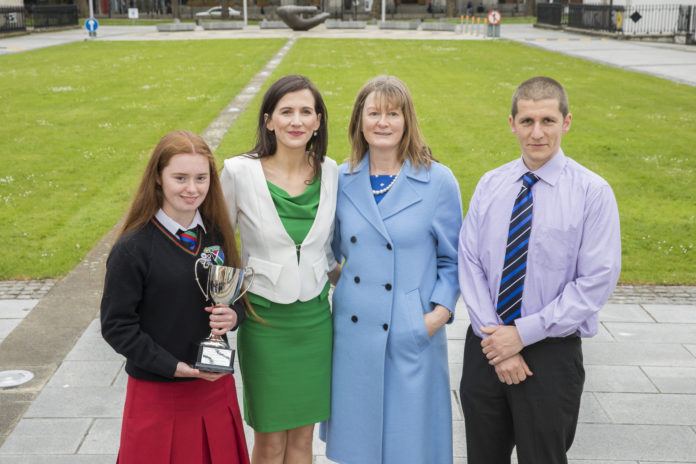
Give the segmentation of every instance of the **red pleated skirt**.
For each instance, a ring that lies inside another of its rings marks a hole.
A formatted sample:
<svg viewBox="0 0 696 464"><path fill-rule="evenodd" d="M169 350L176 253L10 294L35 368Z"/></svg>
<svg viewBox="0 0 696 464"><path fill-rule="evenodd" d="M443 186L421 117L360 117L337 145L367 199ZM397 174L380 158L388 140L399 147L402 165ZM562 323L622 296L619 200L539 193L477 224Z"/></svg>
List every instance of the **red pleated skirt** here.
<svg viewBox="0 0 696 464"><path fill-rule="evenodd" d="M198 379L193 381L174 383L144 381L129 377L123 417L118 464L136 464L140 463L155 464L249 464L249 459L233 376L227 375L214 382Z"/></svg>

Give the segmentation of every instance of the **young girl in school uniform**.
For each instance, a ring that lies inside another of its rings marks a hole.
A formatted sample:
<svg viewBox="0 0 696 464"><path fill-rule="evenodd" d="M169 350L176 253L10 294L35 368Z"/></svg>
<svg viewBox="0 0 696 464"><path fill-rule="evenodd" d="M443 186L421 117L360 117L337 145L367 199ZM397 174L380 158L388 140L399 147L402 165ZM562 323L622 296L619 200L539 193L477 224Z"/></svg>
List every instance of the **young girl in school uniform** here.
<svg viewBox="0 0 696 464"><path fill-rule="evenodd" d="M231 306L208 304L194 278L194 265L202 255L215 264L241 267L234 236L225 205L212 152L201 136L185 131L175 131L165 135L155 148L118 239L108 258L101 312L102 333L107 342L119 353L125 356L128 379L118 462L125 464L141 462L169 464L248 464L249 460L233 376L194 369L200 341L211 333L222 336L237 327L244 317L244 306L241 301ZM199 265L199 277L203 283L208 276Z"/></svg>

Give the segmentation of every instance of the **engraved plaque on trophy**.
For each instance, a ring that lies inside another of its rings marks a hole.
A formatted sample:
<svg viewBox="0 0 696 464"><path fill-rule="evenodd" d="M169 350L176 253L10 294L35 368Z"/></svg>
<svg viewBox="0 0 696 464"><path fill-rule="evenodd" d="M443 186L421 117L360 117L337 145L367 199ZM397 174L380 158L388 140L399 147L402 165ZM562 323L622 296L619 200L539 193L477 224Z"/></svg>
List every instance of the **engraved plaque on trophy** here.
<svg viewBox="0 0 696 464"><path fill-rule="evenodd" d="M245 275L250 274L253 282L254 274L252 268L240 269L221 265L213 264L207 259L201 258L196 261L195 274L196 281L207 300L212 299L216 304L231 305L241 298L248 287L242 290ZM230 348L223 338L211 332L210 335L200 343L195 368L206 371L225 373L234 373L233 367L235 350ZM198 264L209 270L205 290L198 277Z"/></svg>

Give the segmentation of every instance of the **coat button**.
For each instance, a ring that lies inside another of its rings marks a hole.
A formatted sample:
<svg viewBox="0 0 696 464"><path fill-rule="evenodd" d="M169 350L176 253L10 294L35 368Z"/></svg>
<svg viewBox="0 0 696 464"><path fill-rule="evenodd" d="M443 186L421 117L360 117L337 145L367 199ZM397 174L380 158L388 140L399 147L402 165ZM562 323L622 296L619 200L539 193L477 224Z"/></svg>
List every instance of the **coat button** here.
<svg viewBox="0 0 696 464"><path fill-rule="evenodd" d="M386 290L389 291L392 289L392 285L388 283L388 284L385 285Z"/></svg>
<svg viewBox="0 0 696 464"><path fill-rule="evenodd" d="M357 323L358 319L359 318L355 315L354 314L351 318L352 322Z"/></svg>
<svg viewBox="0 0 696 464"><path fill-rule="evenodd" d="M386 247L388 250L392 250L392 246L389 242L386 246Z"/></svg>
<svg viewBox="0 0 696 464"><path fill-rule="evenodd" d="M350 239L351 243L356 243L357 239L355 236L351 236Z"/></svg>
<svg viewBox="0 0 696 464"><path fill-rule="evenodd" d="M389 325L385 323L382 327L384 331L387 331L389 326L387 326Z"/></svg>
<svg viewBox="0 0 696 464"><path fill-rule="evenodd" d="M360 280L359 276L355 276L354 278L354 282L357 283L361 282L360 281Z"/></svg>

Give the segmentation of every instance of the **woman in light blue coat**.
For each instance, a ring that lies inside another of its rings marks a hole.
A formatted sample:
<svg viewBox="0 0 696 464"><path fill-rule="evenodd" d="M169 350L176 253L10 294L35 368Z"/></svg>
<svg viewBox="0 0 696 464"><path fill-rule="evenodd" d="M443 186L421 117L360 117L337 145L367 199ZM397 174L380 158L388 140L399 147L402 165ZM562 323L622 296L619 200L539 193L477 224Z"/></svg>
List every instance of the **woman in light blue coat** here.
<svg viewBox="0 0 696 464"><path fill-rule="evenodd" d="M449 169L433 159L420 131L410 93L404 83L392 76L381 76L371 80L361 89L354 106L349 130L352 148L350 161L339 167L339 181L333 250L338 262L345 260L340 279L333 294L333 315L334 329L331 410L331 418L322 426L321 435L327 443L327 458L343 464L452 464L452 424L445 324L451 321L459 293L457 281L457 240L462 221L461 199L457 181Z"/></svg>

